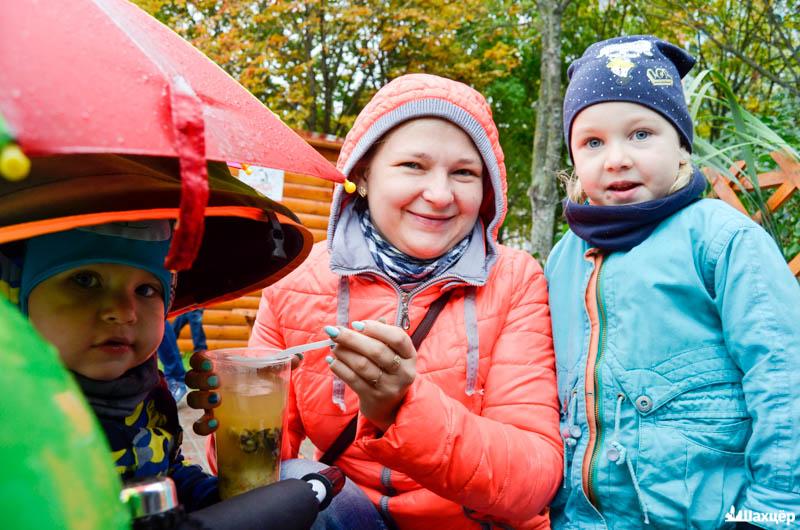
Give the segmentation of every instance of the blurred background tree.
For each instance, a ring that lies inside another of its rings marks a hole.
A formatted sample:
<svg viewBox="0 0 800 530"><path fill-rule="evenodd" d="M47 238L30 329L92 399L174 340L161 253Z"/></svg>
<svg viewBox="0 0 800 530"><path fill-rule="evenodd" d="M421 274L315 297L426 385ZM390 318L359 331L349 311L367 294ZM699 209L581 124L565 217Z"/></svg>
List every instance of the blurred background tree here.
<svg viewBox="0 0 800 530"><path fill-rule="evenodd" d="M376 90L393 78L408 72L434 72L462 81L482 90L494 80L506 75L519 64L519 54L508 42L507 32L514 33L508 19L516 9L511 2L492 3L479 0L439 1L308 0L304 1L230 0L139 0L138 4L191 42L232 75L292 127L344 137L359 112Z"/></svg>
<svg viewBox="0 0 800 530"><path fill-rule="evenodd" d="M685 47L699 59L693 77L708 68L716 72L714 79L702 92L695 109L697 137L725 156L711 156L708 148L695 161L722 167L723 162L752 155L757 171L767 170L775 163L767 156L775 136L796 152L800 149L797 117L800 113L800 12L796 0L472 0L310 0L306 1L228 0L133 0L206 53L292 127L344 137L359 111L382 84L407 72L431 72L462 81L484 93L492 104L508 168L509 212L500 237L507 243L529 250L542 260L566 228L559 208L563 193L552 167L569 170L560 123L561 96L566 82L566 68L591 42L619 35L651 33ZM786 253L800 246L800 198L794 197L775 218L775 229ZM726 90L735 96L733 101L762 125L745 132L737 131L733 119L735 108ZM539 215L532 216L531 201L536 202Z"/></svg>

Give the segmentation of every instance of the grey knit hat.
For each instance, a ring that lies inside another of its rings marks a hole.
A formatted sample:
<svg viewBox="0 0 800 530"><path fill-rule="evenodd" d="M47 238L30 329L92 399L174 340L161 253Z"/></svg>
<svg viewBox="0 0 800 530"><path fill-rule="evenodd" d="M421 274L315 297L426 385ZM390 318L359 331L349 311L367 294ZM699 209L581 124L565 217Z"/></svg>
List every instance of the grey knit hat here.
<svg viewBox="0 0 800 530"><path fill-rule="evenodd" d="M691 70L696 60L681 48L652 36L638 35L618 37L595 43L586 49L582 57L573 62L568 69L569 84L564 98L563 117L565 139L571 157L570 139L573 121L580 111L596 103L618 101L637 103L658 112L675 127L684 145L690 152L693 141L693 127L680 80Z"/></svg>

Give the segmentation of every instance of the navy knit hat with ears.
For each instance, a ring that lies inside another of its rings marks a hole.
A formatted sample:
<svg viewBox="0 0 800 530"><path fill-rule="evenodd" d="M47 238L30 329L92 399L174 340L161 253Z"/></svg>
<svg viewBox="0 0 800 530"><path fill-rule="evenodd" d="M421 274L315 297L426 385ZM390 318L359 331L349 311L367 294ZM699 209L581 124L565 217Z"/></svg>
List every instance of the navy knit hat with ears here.
<svg viewBox="0 0 800 530"><path fill-rule="evenodd" d="M568 69L569 84L566 91L563 110L563 119L565 139L571 157L570 139L573 121L580 111L597 103L619 101L636 103L654 110L670 121L677 131L684 147L691 152L693 140L693 126L684 96L681 80L695 64L695 59L681 48L652 36L639 35L618 37L595 43L586 49L582 57L572 63Z"/></svg>

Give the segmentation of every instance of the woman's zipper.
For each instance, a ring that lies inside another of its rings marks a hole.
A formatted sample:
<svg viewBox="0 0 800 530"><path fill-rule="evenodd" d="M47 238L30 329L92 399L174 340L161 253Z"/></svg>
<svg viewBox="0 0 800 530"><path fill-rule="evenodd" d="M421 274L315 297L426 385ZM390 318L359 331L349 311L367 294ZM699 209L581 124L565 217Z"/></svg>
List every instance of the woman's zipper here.
<svg viewBox="0 0 800 530"><path fill-rule="evenodd" d="M396 292L399 301L396 324L406 331L410 330L410 325L409 306L414 296L426 289L432 285L449 281L457 280L469 285L478 286L478 283L469 281L460 276L454 275L450 275L426 281L411 290L407 292L403 290L398 283L377 269L368 268L357 272L349 273L338 273L343 276L355 276L360 274L371 273L388 283Z"/></svg>

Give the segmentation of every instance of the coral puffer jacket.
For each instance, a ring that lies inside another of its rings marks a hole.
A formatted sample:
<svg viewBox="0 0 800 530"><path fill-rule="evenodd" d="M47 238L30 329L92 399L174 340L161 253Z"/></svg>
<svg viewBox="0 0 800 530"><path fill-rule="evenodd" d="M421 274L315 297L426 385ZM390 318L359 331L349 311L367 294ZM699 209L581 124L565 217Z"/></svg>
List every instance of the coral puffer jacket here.
<svg viewBox="0 0 800 530"><path fill-rule="evenodd" d="M350 198L339 187L334 195L328 241L316 244L309 258L286 278L265 289L250 344L282 348L325 338L323 326L383 317L400 325L407 322L410 335L443 291L453 291L450 299L417 352L417 375L389 430L381 434L364 418L360 417L355 441L335 463L364 490L385 517L402 529L479 529L490 523L521 529L550 527L546 507L560 484L563 461L547 290L541 267L528 254L499 245L495 236L506 210L504 159L488 105L478 93L463 84L432 76L406 75L383 88L358 118L343 147L338 166L346 173L381 133L379 120L396 111L408 116L433 115L452 117L454 108L465 115L458 124L470 135L484 160L491 188L465 254L441 276L428 280L406 292L374 265ZM329 350L311 351L292 376L288 426L282 458L294 458L305 436L321 451L328 448L359 409L357 395L335 378L324 360Z"/></svg>

